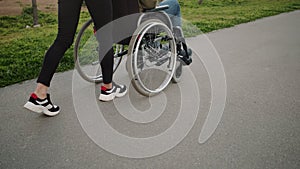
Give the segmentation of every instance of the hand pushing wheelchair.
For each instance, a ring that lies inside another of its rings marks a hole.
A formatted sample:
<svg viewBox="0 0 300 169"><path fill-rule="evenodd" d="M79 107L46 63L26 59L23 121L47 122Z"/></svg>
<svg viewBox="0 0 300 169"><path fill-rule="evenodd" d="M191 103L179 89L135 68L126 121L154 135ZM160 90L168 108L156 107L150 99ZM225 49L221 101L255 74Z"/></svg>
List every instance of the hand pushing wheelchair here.
<svg viewBox="0 0 300 169"><path fill-rule="evenodd" d="M131 82L136 90L143 95L147 96L154 95L164 90L171 81L175 83L179 82L182 74L182 66L191 64L191 50L187 48L181 27L173 27L170 18L163 10L168 8L168 5L156 7L155 9L147 10L140 14L137 25L137 28L132 37L128 45L122 44L113 44L114 54L114 64L113 71L115 72L121 62L123 56L127 55L126 69L127 69ZM77 37L74 50L75 66L80 75L87 81L97 83L102 82L102 75L99 60L99 46L95 35L93 35L95 32L92 19L89 19L82 27Z"/></svg>

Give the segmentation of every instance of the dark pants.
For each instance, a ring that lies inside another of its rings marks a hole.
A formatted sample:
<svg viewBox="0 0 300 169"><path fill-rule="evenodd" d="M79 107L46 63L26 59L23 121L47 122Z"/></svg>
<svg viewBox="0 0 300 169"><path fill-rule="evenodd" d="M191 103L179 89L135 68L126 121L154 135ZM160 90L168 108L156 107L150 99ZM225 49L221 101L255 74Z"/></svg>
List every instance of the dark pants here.
<svg viewBox="0 0 300 169"><path fill-rule="evenodd" d="M138 0L112 0L113 4L113 11L114 27L113 32L114 42L119 44L128 45L133 34L136 28L138 19L139 17L139 11Z"/></svg>
<svg viewBox="0 0 300 169"><path fill-rule="evenodd" d="M52 78L56 70L61 59L65 53L68 48L72 45L76 31L79 19L81 7L83 0L58 0L58 33L56 38L54 42L51 46L46 53L41 71L39 76L37 80L38 83L41 83L49 87ZM127 6L130 3L136 2L137 7L137 1L127 0L85 0L87 7L92 18L95 26L97 30L101 28L105 25L113 20L113 18L117 18L128 14L133 13L134 8L133 10L132 6ZM113 70L113 54L112 43L113 45L112 30L110 29L105 29L105 31L96 31L100 35L96 37L103 37L99 41L101 48L99 53L101 54L105 53L104 57L99 56L101 63L102 72L103 76L103 82L107 84L112 82ZM113 14L113 3L116 9ZM126 6L121 6L125 4Z"/></svg>

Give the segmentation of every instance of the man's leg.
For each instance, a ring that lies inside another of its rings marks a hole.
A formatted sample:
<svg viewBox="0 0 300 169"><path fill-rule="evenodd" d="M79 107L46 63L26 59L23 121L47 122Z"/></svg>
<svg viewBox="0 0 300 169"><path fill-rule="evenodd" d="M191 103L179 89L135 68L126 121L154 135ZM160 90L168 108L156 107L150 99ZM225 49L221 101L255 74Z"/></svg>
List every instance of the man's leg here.
<svg viewBox="0 0 300 169"><path fill-rule="evenodd" d="M181 23L181 15L180 6L177 0L165 0L161 2L160 5L167 5L170 7L164 11L168 14L169 14L169 16L172 22L173 26L180 26L180 28L182 24Z"/></svg>

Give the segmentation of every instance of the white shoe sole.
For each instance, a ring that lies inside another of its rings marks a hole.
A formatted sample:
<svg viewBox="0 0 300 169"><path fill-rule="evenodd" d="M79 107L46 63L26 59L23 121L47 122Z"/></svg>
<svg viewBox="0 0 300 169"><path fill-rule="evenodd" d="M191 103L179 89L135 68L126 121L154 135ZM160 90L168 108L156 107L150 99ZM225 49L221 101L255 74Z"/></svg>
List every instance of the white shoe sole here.
<svg viewBox="0 0 300 169"><path fill-rule="evenodd" d="M43 106L39 106L34 104L30 102L27 102L24 106L25 108L31 111L38 113L42 113L43 111Z"/></svg>
<svg viewBox="0 0 300 169"><path fill-rule="evenodd" d="M101 95L100 93L99 99L100 101L104 101L105 102L113 100L115 97L122 97L126 95L127 91L127 88L124 92L120 93L113 93L109 95Z"/></svg>
<svg viewBox="0 0 300 169"><path fill-rule="evenodd" d="M38 113L42 113L48 116L57 116L55 115L59 114L60 111L55 112L51 112L46 108L42 106L38 105L36 105L28 101L24 106L25 108L31 111Z"/></svg>

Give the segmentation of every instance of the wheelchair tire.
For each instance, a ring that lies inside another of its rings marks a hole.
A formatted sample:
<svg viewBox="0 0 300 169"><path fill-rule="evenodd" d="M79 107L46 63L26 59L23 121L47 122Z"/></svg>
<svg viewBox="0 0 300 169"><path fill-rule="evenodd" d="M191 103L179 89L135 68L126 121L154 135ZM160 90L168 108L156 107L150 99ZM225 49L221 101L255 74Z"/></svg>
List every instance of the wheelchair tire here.
<svg viewBox="0 0 300 169"><path fill-rule="evenodd" d="M165 89L170 82L174 74L176 65L177 57L176 44L175 39L172 32L166 24L157 19L150 19L150 20L143 22L136 30L130 42L128 53L127 64L126 64L130 78L134 88L141 94L145 96L151 96L159 93Z"/></svg>
<svg viewBox="0 0 300 169"><path fill-rule="evenodd" d="M78 72L82 78L90 82L97 83L103 82L101 67L99 63L98 43L96 38L92 19L90 19L83 25L78 34L75 43L74 51L74 55L75 67ZM125 48L121 45L116 44L112 47L114 48L114 65L113 72L115 72L119 65L122 59L122 56L118 56L117 54L123 52Z"/></svg>
<svg viewBox="0 0 300 169"><path fill-rule="evenodd" d="M172 78L172 82L175 83L179 83L181 79L181 77L183 70L183 63L179 60L177 60L176 64L176 68Z"/></svg>

